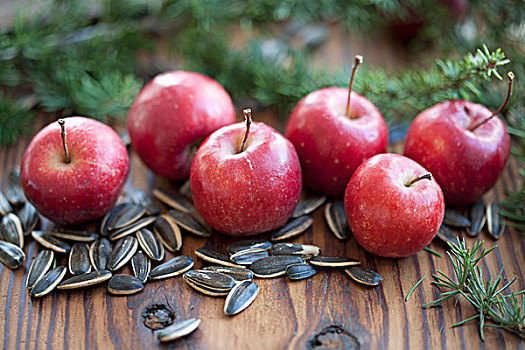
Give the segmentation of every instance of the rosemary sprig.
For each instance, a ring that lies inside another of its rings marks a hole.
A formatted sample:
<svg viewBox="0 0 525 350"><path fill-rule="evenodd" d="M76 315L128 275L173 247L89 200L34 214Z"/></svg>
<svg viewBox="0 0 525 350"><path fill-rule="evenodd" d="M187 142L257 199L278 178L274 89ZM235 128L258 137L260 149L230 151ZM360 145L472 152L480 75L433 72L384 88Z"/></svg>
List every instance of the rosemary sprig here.
<svg viewBox="0 0 525 350"><path fill-rule="evenodd" d="M484 340L484 327L491 327L504 328L525 339L525 307L524 290L517 293L501 294L518 278L515 277L501 287L502 280L503 266L500 270L496 278L491 278L486 282L484 281L482 267L478 265L482 259L498 247L496 245L489 249L482 248L483 241L475 243L472 247L468 247L464 238L462 242L458 237L457 243L449 244L450 250L446 252L454 268L454 274L449 276L438 270L433 276L434 280L432 283L441 289L446 289L438 299L424 305L426 308L440 305L448 299L461 296L476 308L476 314L451 326L454 327L460 326L474 320L478 320L481 340Z"/></svg>

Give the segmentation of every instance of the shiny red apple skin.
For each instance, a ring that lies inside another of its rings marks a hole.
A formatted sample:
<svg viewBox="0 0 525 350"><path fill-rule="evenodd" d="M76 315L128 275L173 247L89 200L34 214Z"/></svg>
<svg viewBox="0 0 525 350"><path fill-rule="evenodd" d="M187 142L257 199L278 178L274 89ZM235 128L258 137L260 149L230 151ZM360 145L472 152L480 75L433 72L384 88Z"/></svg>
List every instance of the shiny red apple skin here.
<svg viewBox="0 0 525 350"><path fill-rule="evenodd" d="M408 131L404 148L404 154L422 165L432 173L443 190L446 202L451 205L464 205L474 202L493 186L504 168L510 154L510 137L503 122L496 116L472 132L468 130L469 126L489 117L493 113L484 106L464 100L452 100L437 104L419 114L412 123ZM464 108L468 110L467 114Z"/></svg>
<svg viewBox="0 0 525 350"><path fill-rule="evenodd" d="M383 117L374 104L361 95L352 91L351 106L352 116L357 118L349 119L345 114L348 89L335 87L315 91L303 98L297 105L290 116L285 135L294 144L300 159L306 187L333 196L343 196L347 183L355 170L362 162L376 154L385 152L388 144L388 131Z"/></svg>
<svg viewBox="0 0 525 350"><path fill-rule="evenodd" d="M344 198L345 210L350 227L356 240L364 249L373 254L385 257L401 258L413 255L428 245L437 233L443 220L445 207L443 194L437 182L433 179L422 179L408 187L404 186L412 179L429 172L411 159L395 154L380 154L369 159L357 169L349 182Z"/></svg>
<svg viewBox="0 0 525 350"><path fill-rule="evenodd" d="M192 158L197 144L210 134L221 127L235 122L235 111L230 96L218 82L204 75L198 73L185 71L171 71L157 76L143 88L133 103L128 115L128 129L133 149L153 172L174 181L185 179L189 176Z"/></svg>
<svg viewBox="0 0 525 350"><path fill-rule="evenodd" d="M192 166L190 179L191 191L195 206L203 217L214 229L230 235L243 236L264 232L280 227L289 219L301 196L302 180L300 163L296 152L292 144L274 129L262 123L252 123L246 147L243 152L238 153L245 131L245 123L237 123L220 129L207 138L197 151Z"/></svg>
<svg viewBox="0 0 525 350"><path fill-rule="evenodd" d="M22 158L20 174L21 183L26 197L42 215L59 224L68 225L83 223L102 217L113 207L129 173L129 158L125 146L118 135L111 127L92 119L81 117L65 117L66 138L71 162L66 164L59 123L54 122L42 129L31 141Z"/></svg>

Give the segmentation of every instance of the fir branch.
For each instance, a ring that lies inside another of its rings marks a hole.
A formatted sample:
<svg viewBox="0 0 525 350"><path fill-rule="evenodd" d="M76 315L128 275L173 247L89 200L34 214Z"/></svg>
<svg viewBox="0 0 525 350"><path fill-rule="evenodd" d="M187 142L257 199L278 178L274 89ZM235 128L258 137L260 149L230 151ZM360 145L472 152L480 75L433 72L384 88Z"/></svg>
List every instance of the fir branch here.
<svg viewBox="0 0 525 350"><path fill-rule="evenodd" d="M29 109L31 108L25 104L20 100L18 101L8 97L0 93L0 146L7 146L17 141L21 135L25 133L29 128L31 122L34 118L34 114Z"/></svg>

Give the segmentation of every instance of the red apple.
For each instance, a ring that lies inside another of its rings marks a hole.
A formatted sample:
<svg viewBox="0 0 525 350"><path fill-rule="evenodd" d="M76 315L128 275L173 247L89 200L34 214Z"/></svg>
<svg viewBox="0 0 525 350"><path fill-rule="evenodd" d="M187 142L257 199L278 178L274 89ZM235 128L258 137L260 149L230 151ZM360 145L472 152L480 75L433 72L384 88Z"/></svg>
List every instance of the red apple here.
<svg viewBox="0 0 525 350"><path fill-rule="evenodd" d="M20 173L21 184L27 198L41 214L53 221L65 225L82 223L102 217L112 208L126 180L129 170L129 158L125 146L115 131L107 125L92 119L81 117L64 118L65 137L69 158L68 162L61 135L61 126L56 122L49 124L34 137L23 155Z"/></svg>
<svg viewBox="0 0 525 350"><path fill-rule="evenodd" d="M353 234L357 241L364 249L373 254L386 257L405 257L416 253L430 243L438 231L443 219L445 206L442 192L437 182L433 179L426 169L415 162L403 156L395 154L380 154L369 159L357 169L348 184L345 194L344 202L346 215Z"/></svg>
<svg viewBox="0 0 525 350"><path fill-rule="evenodd" d="M237 123L220 129L208 137L199 148L192 165L190 180L191 190L195 206L206 221L215 229L226 234L242 236L268 231L282 226L290 217L300 198L302 186L302 179L300 163L296 152L292 144L274 129L262 123L252 124L244 151L240 151L242 142L246 129L244 123Z"/></svg>
<svg viewBox="0 0 525 350"><path fill-rule="evenodd" d="M221 85L214 80L199 73L182 71L172 71L157 76L143 88L134 102L128 114L128 129L133 149L153 172L172 180L181 180L188 177L194 152L200 142L207 136L221 127L235 122L235 111L230 96Z"/></svg>
<svg viewBox="0 0 525 350"><path fill-rule="evenodd" d="M408 157L418 162L432 173L443 190L447 204L455 205L464 205L474 202L493 186L508 160L510 152L510 139L504 124L497 116L472 131L468 130L474 125L491 116L492 112L484 106L464 100L454 100L440 103L429 108L418 115L412 123L408 131L405 143L404 154Z"/></svg>
<svg viewBox="0 0 525 350"><path fill-rule="evenodd" d="M309 188L322 192L327 195L342 196L349 180L356 168L364 161L372 156L386 151L388 142L388 131L382 115L372 102L355 92L351 92L351 118L347 117L345 111L348 95L348 89L335 87L330 87L312 92L301 100L292 112L287 127L285 135L294 145L300 158L305 184Z"/></svg>

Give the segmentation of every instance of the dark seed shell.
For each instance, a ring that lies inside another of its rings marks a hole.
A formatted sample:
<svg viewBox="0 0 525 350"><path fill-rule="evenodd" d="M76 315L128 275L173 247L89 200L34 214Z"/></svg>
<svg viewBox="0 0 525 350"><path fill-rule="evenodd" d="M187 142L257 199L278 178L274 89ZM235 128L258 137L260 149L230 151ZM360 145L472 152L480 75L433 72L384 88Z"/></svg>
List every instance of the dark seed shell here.
<svg viewBox="0 0 525 350"><path fill-rule="evenodd" d="M317 266L328 267L340 267L355 266L360 264L360 261L352 258L344 257L330 257L320 256L316 256L309 260L310 264Z"/></svg>
<svg viewBox="0 0 525 350"><path fill-rule="evenodd" d="M139 244L144 251L148 256L150 258L157 261L161 261L164 257L164 248L162 244L154 233L147 229L141 229L136 234Z"/></svg>
<svg viewBox="0 0 525 350"><path fill-rule="evenodd" d="M14 213L10 213L3 217L0 223L0 239L14 244L18 246L23 250L24 244L24 237L22 225L20 220L18 216Z"/></svg>
<svg viewBox="0 0 525 350"><path fill-rule="evenodd" d="M314 245L306 245L294 243L278 243L273 245L272 244L271 253L273 255L295 255L305 257L310 257L317 256L321 254L321 248Z"/></svg>
<svg viewBox="0 0 525 350"><path fill-rule="evenodd" d="M207 266L202 268L204 269L202 270L207 270L219 272L227 275L231 277L236 281L241 281L252 280L253 278L253 272L248 269L244 268L239 268L224 266Z"/></svg>
<svg viewBox="0 0 525 350"><path fill-rule="evenodd" d="M138 220L144 215L146 211L145 207L133 204L128 204L124 206L120 206L121 210L110 218L111 220L108 219L107 228L111 231L122 228L128 226L132 224Z"/></svg>
<svg viewBox="0 0 525 350"><path fill-rule="evenodd" d="M184 196L190 200L192 203L193 201L193 197L192 197L190 181L188 178L188 180L184 182L184 184L180 187L179 192Z"/></svg>
<svg viewBox="0 0 525 350"><path fill-rule="evenodd" d="M14 206L19 206L23 205L26 201L26 198L23 191L22 187L18 184L14 185L11 185L7 187L5 191L5 195L8 201Z"/></svg>
<svg viewBox="0 0 525 350"><path fill-rule="evenodd" d="M110 241L105 238L100 238L94 242L90 247L90 253L89 257L92 265L95 270L105 270L107 267L107 262L110 254L112 250L112 246Z"/></svg>
<svg viewBox="0 0 525 350"><path fill-rule="evenodd" d="M97 233L88 231L65 230L63 229L57 229L47 232L54 237L61 239L64 239L69 241L78 242L91 242L95 241L98 237Z"/></svg>
<svg viewBox="0 0 525 350"><path fill-rule="evenodd" d="M82 288L98 284L104 282L112 277L112 273L107 270L101 270L99 271L95 271L88 273L80 275L74 276L61 282L57 287L57 289L63 290L67 289L71 289Z"/></svg>
<svg viewBox="0 0 525 350"><path fill-rule="evenodd" d="M230 244L227 248L227 250L230 255L232 255L239 252L244 250L259 249L266 249L266 250L271 248L272 244L270 241L266 240L245 240L243 241L236 242L232 244Z"/></svg>
<svg viewBox="0 0 525 350"><path fill-rule="evenodd" d="M141 206L146 208L146 214L152 216L159 215L162 209L149 197L148 197L144 191L137 189L132 189L126 192L128 196L133 203Z"/></svg>
<svg viewBox="0 0 525 350"><path fill-rule="evenodd" d="M185 336L191 333L197 329L200 324L201 320L197 318L193 318L186 320L175 323L163 329L155 331L155 333L159 341L163 342L167 342L172 341Z"/></svg>
<svg viewBox="0 0 525 350"><path fill-rule="evenodd" d="M38 243L47 248L59 253L67 253L71 250L71 246L67 243L56 238L47 232L37 231L32 231L31 235Z"/></svg>
<svg viewBox="0 0 525 350"><path fill-rule="evenodd" d="M22 249L18 246L9 242L0 241L0 260L3 264L12 269L16 269L22 265L25 259L25 255Z"/></svg>
<svg viewBox="0 0 525 350"><path fill-rule="evenodd" d="M172 208L185 213L189 213L193 212L193 207L181 194L176 191L164 188L157 188L152 191L153 196L161 202L167 205Z"/></svg>
<svg viewBox="0 0 525 350"><path fill-rule="evenodd" d="M109 281L108 286L108 290L111 294L120 295L128 295L137 293L141 291L144 287L141 281L137 277L129 275L123 274L118 275L114 275Z"/></svg>
<svg viewBox="0 0 525 350"><path fill-rule="evenodd" d="M283 255L278 256L271 256L256 261L252 264L250 268L253 272L255 277L262 278L272 278L280 276L285 274L287 267L291 265L296 264L304 263L303 259L297 256Z"/></svg>
<svg viewBox="0 0 525 350"><path fill-rule="evenodd" d="M320 196L314 195L305 200L301 201L297 206L294 211L292 215L292 218L297 218L303 215L306 215L311 213L317 209L326 201L326 197L324 196Z"/></svg>
<svg viewBox="0 0 525 350"><path fill-rule="evenodd" d="M150 216L149 217L145 217L129 225L111 233L108 238L113 241L114 240L120 239L131 234L136 232L143 228L144 228L153 223L156 219L156 217Z"/></svg>
<svg viewBox="0 0 525 350"><path fill-rule="evenodd" d="M345 272L355 281L361 284L369 286L376 286L381 284L384 278L378 273L374 271L357 266L353 266L345 269Z"/></svg>
<svg viewBox="0 0 525 350"><path fill-rule="evenodd" d="M229 291L235 286L235 280L231 277L225 274L219 272L207 270L189 270L183 275L184 279L190 280L200 285L213 289L224 291L224 290Z"/></svg>
<svg viewBox="0 0 525 350"><path fill-rule="evenodd" d="M146 283L151 269L151 263L149 259L143 252L139 250L135 254L132 258L131 263L133 272L135 277L143 283Z"/></svg>
<svg viewBox="0 0 525 350"><path fill-rule="evenodd" d="M131 236L127 236L116 243L113 249L108 258L107 265L108 270L115 271L119 269L123 266L130 260L137 250L138 246L138 243L135 237Z"/></svg>
<svg viewBox="0 0 525 350"><path fill-rule="evenodd" d="M313 223L313 219L311 216L305 215L297 218L293 219L287 223L282 227L273 233L272 232L271 241L279 241L292 238L297 236L305 232Z"/></svg>
<svg viewBox="0 0 525 350"><path fill-rule="evenodd" d="M36 282L30 292L31 297L41 297L46 295L53 291L57 286L63 279L67 271L66 267L62 266L58 266L48 272L40 279Z"/></svg>
<svg viewBox="0 0 525 350"><path fill-rule="evenodd" d="M203 285L193 280L189 279L183 278L186 283L191 287L196 290L206 295L210 296L219 297L226 296L229 292L231 290L225 289L219 289Z"/></svg>
<svg viewBox="0 0 525 350"><path fill-rule="evenodd" d="M119 213L127 207L127 206L131 204L127 202L125 203L121 203L116 206L109 212L104 216L101 222L100 229L100 234L106 237L109 233L109 224L113 221L115 216L119 215Z"/></svg>
<svg viewBox="0 0 525 350"><path fill-rule="evenodd" d="M31 203L27 201L20 211L18 213L24 232L25 236L29 235L36 227L39 221L39 215L34 207Z"/></svg>
<svg viewBox="0 0 525 350"><path fill-rule="evenodd" d="M470 210L470 215L471 225L467 232L470 236L477 236L479 232L481 232L486 221L485 208L485 204L482 198L480 200L473 204Z"/></svg>
<svg viewBox="0 0 525 350"><path fill-rule="evenodd" d="M165 214L158 217L153 225L153 229L159 239L164 247L169 250L173 252L179 251L182 246L182 237L181 232L177 224L174 219L170 216Z"/></svg>
<svg viewBox="0 0 525 350"><path fill-rule="evenodd" d="M243 266L234 263L230 261L229 257L224 254L208 248L197 248L195 252L196 255L203 260L216 264L226 266L234 267L238 267L242 268Z"/></svg>
<svg viewBox="0 0 525 350"><path fill-rule="evenodd" d="M330 230L334 235L334 236L340 240L345 240L351 235L351 231L347 220L343 202L339 201L335 201L327 204L324 211L325 219Z"/></svg>
<svg viewBox="0 0 525 350"><path fill-rule="evenodd" d="M309 264L295 264L288 266L286 270L286 274L290 279L295 280L300 280L308 278L314 275L317 271L314 267Z"/></svg>
<svg viewBox="0 0 525 350"><path fill-rule="evenodd" d="M224 309L224 313L229 316L235 315L241 312L249 306L255 299L259 291L259 287L255 282L249 281L246 281L236 284L229 293L226 299Z"/></svg>
<svg viewBox="0 0 525 350"><path fill-rule="evenodd" d="M210 237L210 231L190 214L186 214L180 211L175 210L171 210L167 212L170 217L174 219L177 224L185 230L199 237Z"/></svg>
<svg viewBox="0 0 525 350"><path fill-rule="evenodd" d="M447 225L461 228L465 228L470 226L470 220L454 209L446 208L443 223Z"/></svg>
<svg viewBox="0 0 525 350"><path fill-rule="evenodd" d="M253 249L251 250L247 250L241 251L232 255L230 258L231 261L237 264L242 265L250 265L255 261L269 256L267 250L263 249Z"/></svg>
<svg viewBox="0 0 525 350"><path fill-rule="evenodd" d="M455 244L459 241L457 241L458 236L447 226L443 224L442 224L438 231L437 235L442 241L446 243Z"/></svg>
<svg viewBox="0 0 525 350"><path fill-rule="evenodd" d="M13 211L13 209L11 205L3 192L0 192L0 216L4 216Z"/></svg>
<svg viewBox="0 0 525 350"><path fill-rule="evenodd" d="M190 256L182 255L174 258L152 269L149 275L150 279L155 280L159 279L163 279L177 276L187 271L193 267L194 263Z"/></svg>
<svg viewBox="0 0 525 350"><path fill-rule="evenodd" d="M491 237L496 240L500 238L503 233L505 229L505 225L502 221L500 217L499 210L499 205L496 203L492 203L486 206L486 215L487 221L488 231Z"/></svg>
<svg viewBox="0 0 525 350"><path fill-rule="evenodd" d="M74 275L78 275L87 273L91 271L91 265L89 256L90 250L89 246L85 243L78 243L73 245L69 254L69 258L68 263L70 273Z"/></svg>
<svg viewBox="0 0 525 350"><path fill-rule="evenodd" d="M26 289L32 289L36 282L42 278L50 269L54 261L54 251L45 249L39 252L31 264L27 275L26 282Z"/></svg>

